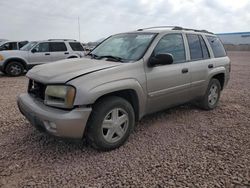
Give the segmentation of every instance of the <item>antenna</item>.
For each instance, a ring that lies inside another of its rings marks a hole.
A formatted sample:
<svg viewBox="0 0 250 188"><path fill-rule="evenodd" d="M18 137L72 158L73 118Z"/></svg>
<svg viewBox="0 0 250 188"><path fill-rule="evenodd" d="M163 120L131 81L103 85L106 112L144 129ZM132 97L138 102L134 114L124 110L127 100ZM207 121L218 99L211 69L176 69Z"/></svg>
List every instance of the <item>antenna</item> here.
<svg viewBox="0 0 250 188"><path fill-rule="evenodd" d="M78 29L79 39L79 43L81 39L80 34L81 31L79 30L81 29L80 26L80 19L78 15Z"/></svg>

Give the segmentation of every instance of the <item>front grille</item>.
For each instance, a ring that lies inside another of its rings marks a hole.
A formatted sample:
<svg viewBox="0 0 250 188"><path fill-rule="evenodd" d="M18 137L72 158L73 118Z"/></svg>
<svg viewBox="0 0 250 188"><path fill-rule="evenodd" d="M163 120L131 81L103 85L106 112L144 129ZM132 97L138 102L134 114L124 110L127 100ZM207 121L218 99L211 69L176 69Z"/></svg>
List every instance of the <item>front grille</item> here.
<svg viewBox="0 0 250 188"><path fill-rule="evenodd" d="M30 94L36 98L38 98L42 100L46 99L45 98L45 93L46 85L36 81L30 79L29 81L28 92Z"/></svg>

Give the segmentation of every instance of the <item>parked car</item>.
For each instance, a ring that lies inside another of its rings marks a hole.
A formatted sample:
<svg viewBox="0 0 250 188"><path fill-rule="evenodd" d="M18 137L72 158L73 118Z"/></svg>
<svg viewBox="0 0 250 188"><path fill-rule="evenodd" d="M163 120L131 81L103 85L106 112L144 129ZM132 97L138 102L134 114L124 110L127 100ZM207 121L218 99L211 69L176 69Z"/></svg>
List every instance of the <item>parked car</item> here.
<svg viewBox="0 0 250 188"><path fill-rule="evenodd" d="M7 41L7 39L0 39L0 43Z"/></svg>
<svg viewBox="0 0 250 188"><path fill-rule="evenodd" d="M19 50L7 51L0 51L0 70L5 73L11 76L18 76L22 75L25 70L28 70L33 67L33 66L52 62L64 59L75 58L79 58L84 56L84 50L80 42L75 40L65 39L51 39L44 41L34 41L27 44Z"/></svg>
<svg viewBox="0 0 250 188"><path fill-rule="evenodd" d="M29 42L27 41L4 41L0 42L0 51L7 50L19 50L25 45Z"/></svg>
<svg viewBox="0 0 250 188"><path fill-rule="evenodd" d="M95 148L103 150L109 150L119 147L127 140L137 121L146 115L155 112L191 101L198 101L201 107L207 110L211 110L217 107L221 92L227 85L230 74L230 61L219 39L213 33L202 30L187 29L179 27L161 27L159 28L148 28L112 36L103 42L86 57L78 60L66 60L52 64L43 65L35 67L26 74L29 79L28 93L19 95L17 103L21 112L31 123L39 129L60 137L79 138L86 137L88 142Z"/></svg>

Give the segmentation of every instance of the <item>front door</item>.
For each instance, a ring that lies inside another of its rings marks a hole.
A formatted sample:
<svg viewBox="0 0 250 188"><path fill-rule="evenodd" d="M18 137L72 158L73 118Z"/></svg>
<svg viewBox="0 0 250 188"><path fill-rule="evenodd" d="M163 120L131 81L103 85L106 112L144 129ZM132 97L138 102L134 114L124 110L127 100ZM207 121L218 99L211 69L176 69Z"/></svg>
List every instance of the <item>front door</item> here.
<svg viewBox="0 0 250 188"><path fill-rule="evenodd" d="M50 62L52 60L51 57L50 51L49 48L49 43L47 42L42 42L38 44L29 52L29 60L30 64L36 65L37 64L41 64L46 62Z"/></svg>
<svg viewBox="0 0 250 188"><path fill-rule="evenodd" d="M168 34L163 36L155 48L152 55L153 56L164 53L168 53L172 54L174 60L173 64L167 65L163 65L152 67L147 67L146 70L147 84L148 96L147 109L148 109L147 113L151 113L169 107L183 103L189 100L188 93L190 86L190 81L191 77L189 71L189 64L186 60L186 55L183 38L183 34L179 34Z"/></svg>

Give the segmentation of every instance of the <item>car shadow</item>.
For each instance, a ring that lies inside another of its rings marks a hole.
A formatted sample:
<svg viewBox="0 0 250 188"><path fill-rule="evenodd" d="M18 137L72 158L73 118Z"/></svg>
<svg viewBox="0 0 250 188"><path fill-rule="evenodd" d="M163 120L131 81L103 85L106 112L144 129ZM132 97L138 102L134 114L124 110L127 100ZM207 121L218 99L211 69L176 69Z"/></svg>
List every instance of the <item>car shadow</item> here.
<svg viewBox="0 0 250 188"><path fill-rule="evenodd" d="M180 112L188 112L192 113L192 111L203 111L195 102L191 102L189 103L188 103L180 105L167 109L150 114L149 114L145 116L139 121L137 126L141 126L139 125L143 124L143 127L146 122L151 121L157 121L162 118L165 117L172 115L176 115L177 111ZM150 127L150 124L149 125Z"/></svg>
<svg viewBox="0 0 250 188"><path fill-rule="evenodd" d="M3 77L7 78L5 77L9 78L7 77L12 78L18 78L16 77L12 77L0 71L0 78ZM25 72L21 75L17 77L24 77L25 76L27 72Z"/></svg>
<svg viewBox="0 0 250 188"><path fill-rule="evenodd" d="M61 156L69 153L86 152L92 155L96 155L101 152L94 149L87 143L86 139L79 140L71 139L61 138L51 135L47 133L37 131L33 126L29 124L30 130L23 139L22 142L27 143L32 143L29 141L33 139L31 148L36 148L40 154L44 152L52 154L56 152L59 152ZM186 104L180 106L165 110L148 115L141 119L137 124L133 133L132 134L133 136L129 138L129 142L133 142L134 137L140 136L141 132L147 131L155 122L162 118L167 119L171 115L176 115L182 112L185 113L189 111L191 114L193 110L201 110L194 104Z"/></svg>

